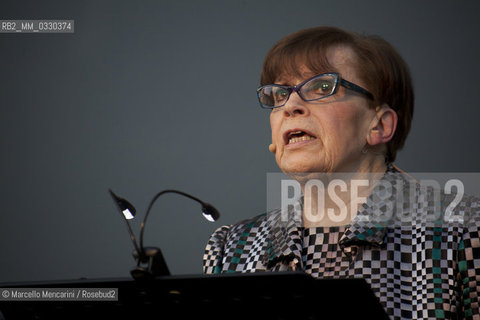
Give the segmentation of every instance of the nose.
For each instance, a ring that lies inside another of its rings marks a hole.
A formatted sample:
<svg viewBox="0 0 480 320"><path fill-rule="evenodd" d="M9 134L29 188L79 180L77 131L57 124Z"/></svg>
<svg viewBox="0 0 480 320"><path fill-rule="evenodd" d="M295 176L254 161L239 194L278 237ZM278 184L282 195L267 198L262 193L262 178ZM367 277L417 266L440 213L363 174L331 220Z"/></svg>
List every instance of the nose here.
<svg viewBox="0 0 480 320"><path fill-rule="evenodd" d="M293 91L291 94L285 105L282 107L284 115L284 116L289 117L300 116L304 116L309 114L309 110L307 106L306 107L306 102L301 99L297 92Z"/></svg>

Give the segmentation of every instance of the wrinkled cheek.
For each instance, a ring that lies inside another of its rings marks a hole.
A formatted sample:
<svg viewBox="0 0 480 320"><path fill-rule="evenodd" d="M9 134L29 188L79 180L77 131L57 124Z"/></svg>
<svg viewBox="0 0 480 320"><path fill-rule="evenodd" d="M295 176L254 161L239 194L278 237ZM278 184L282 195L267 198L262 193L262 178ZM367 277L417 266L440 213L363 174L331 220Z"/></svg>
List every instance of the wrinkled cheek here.
<svg viewBox="0 0 480 320"><path fill-rule="evenodd" d="M278 139L279 131L280 126L275 119L275 117L273 113L271 113L270 118L270 126L272 138L272 142L274 142L278 143Z"/></svg>
<svg viewBox="0 0 480 320"><path fill-rule="evenodd" d="M280 167L281 163L282 153L281 155L281 150L279 150L277 149L275 156L276 161L278 166Z"/></svg>
<svg viewBox="0 0 480 320"><path fill-rule="evenodd" d="M338 153L339 149L337 145L331 140L329 138L329 140L323 142L323 147L321 151L322 155L323 165L324 166L326 171L330 171L334 169L336 160L338 157Z"/></svg>

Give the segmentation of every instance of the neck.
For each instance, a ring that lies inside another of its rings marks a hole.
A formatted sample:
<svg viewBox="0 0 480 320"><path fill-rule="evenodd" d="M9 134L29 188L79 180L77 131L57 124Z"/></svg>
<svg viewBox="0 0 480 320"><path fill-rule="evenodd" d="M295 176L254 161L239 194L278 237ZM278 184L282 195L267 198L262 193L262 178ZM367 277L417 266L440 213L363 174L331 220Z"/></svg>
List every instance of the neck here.
<svg viewBox="0 0 480 320"><path fill-rule="evenodd" d="M305 227L315 227L320 226L324 227L339 226L350 224L351 220L356 216L358 211L366 201L377 181L383 176L386 170L386 165L382 157L376 157L370 162L360 163L352 166L349 172L318 173L313 176L307 181L302 181L301 185L304 197L303 218L303 223Z"/></svg>

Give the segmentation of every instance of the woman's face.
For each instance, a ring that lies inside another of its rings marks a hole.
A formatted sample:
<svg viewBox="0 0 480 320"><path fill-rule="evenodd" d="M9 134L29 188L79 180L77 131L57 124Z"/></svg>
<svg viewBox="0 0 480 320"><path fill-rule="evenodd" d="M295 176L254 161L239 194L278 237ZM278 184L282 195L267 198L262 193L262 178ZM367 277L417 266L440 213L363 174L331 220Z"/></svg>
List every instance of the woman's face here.
<svg viewBox="0 0 480 320"><path fill-rule="evenodd" d="M276 151L275 155L277 163L283 172L356 172L369 155L361 153L371 126L376 120L376 111L368 105L369 101L365 96L356 93L343 87L339 87L336 94L319 101L305 102L294 91L283 107L271 110L270 121L272 133L272 143L276 145ZM369 90L359 78L355 69L355 54L349 47L333 47L328 50L327 57L330 63L343 78ZM309 70L304 68L302 78L288 77L283 77L276 79L275 83L285 85L295 85L315 75ZM300 132L297 136L291 132Z"/></svg>

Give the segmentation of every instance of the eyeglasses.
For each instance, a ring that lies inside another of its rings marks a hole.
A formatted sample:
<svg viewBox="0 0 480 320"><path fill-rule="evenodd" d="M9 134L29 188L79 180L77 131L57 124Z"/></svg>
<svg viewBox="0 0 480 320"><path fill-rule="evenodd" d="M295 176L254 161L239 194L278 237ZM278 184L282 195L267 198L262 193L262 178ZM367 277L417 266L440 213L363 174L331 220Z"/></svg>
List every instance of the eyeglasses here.
<svg viewBox="0 0 480 320"><path fill-rule="evenodd" d="M257 93L261 108L271 109L284 106L288 100L292 92L297 92L301 99L308 102L323 99L333 95L337 92L339 85L362 94L372 100L375 100L373 94L361 87L340 77L338 73L325 73L313 77L295 86L288 86L271 84L262 86L257 89Z"/></svg>

